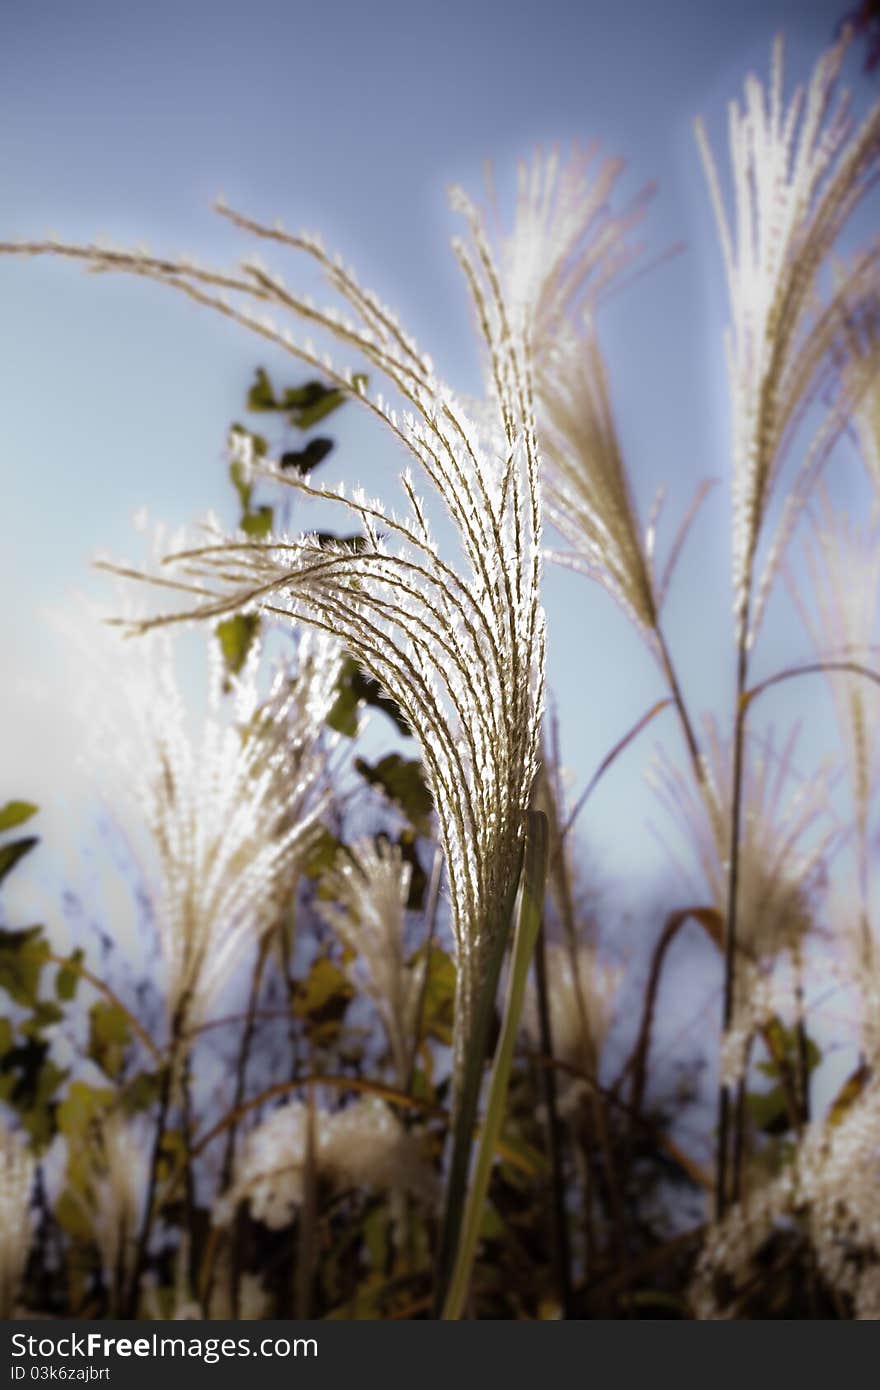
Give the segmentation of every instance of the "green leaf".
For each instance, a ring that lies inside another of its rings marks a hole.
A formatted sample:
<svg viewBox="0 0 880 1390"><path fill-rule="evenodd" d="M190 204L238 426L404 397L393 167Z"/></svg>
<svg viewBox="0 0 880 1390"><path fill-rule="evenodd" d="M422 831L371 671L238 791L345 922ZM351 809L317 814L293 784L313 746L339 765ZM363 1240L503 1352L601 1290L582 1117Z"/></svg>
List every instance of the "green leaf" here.
<svg viewBox="0 0 880 1390"><path fill-rule="evenodd" d="M243 516L240 521L240 527L248 535L256 539L263 539L271 533L274 516L273 508L267 505L263 505Z"/></svg>
<svg viewBox="0 0 880 1390"><path fill-rule="evenodd" d="M334 446L333 441L328 438L319 436L309 440L302 450L294 450L283 452L279 460L281 469L294 469L302 476L308 476L315 468L319 466L332 450Z"/></svg>
<svg viewBox="0 0 880 1390"><path fill-rule="evenodd" d="M373 1269L380 1271L385 1268L389 1250L389 1224L387 1208L381 1204L374 1205L364 1219L362 1227L365 1245Z"/></svg>
<svg viewBox="0 0 880 1390"><path fill-rule="evenodd" d="M257 412L278 410L282 407L276 399L274 391L267 373L263 367L257 367L255 376L255 380L248 392L246 405L248 410Z"/></svg>
<svg viewBox="0 0 880 1390"><path fill-rule="evenodd" d="M303 862L302 869L308 877L317 878L333 868L338 854L343 848L342 842L325 827L321 827L320 831Z"/></svg>
<svg viewBox="0 0 880 1390"><path fill-rule="evenodd" d="M38 1146L42 1147L50 1141L55 1131L55 1109L53 1096L68 1074L48 1059L49 1045L45 1040L30 1037L21 1045L10 1049L0 1061L0 1097L16 1109L24 1127Z"/></svg>
<svg viewBox="0 0 880 1390"><path fill-rule="evenodd" d="M0 987L17 1003L30 1008L36 1006L42 969L48 959L49 949L39 926L13 931L0 928Z"/></svg>
<svg viewBox="0 0 880 1390"><path fill-rule="evenodd" d="M403 735L410 735L411 730L397 702L385 693L379 682L362 670L354 658L347 656L343 663L337 686L338 694L326 721L330 728L348 737L355 737L358 731L358 710L362 703L379 710L388 716Z"/></svg>
<svg viewBox="0 0 880 1390"><path fill-rule="evenodd" d="M789 1129L791 1123L785 1093L780 1085L767 1092L749 1092L746 1097L747 1104L756 1128L764 1134L783 1134Z"/></svg>
<svg viewBox="0 0 880 1390"><path fill-rule="evenodd" d="M69 958L71 964L60 966L56 974L55 985L56 998L63 1001L70 1001L74 997L80 978L80 974L76 967L83 961L83 952L78 947Z"/></svg>
<svg viewBox="0 0 880 1390"><path fill-rule="evenodd" d="M231 675L237 675L241 670L260 627L259 615L251 613L243 614L239 613L218 623L215 632L220 644L226 670Z"/></svg>
<svg viewBox="0 0 880 1390"><path fill-rule="evenodd" d="M307 430L313 427L343 405L347 397L341 390L331 389L326 391L321 399L317 400L311 405L292 410L290 414L291 423L300 430Z"/></svg>
<svg viewBox="0 0 880 1390"><path fill-rule="evenodd" d="M337 964L324 955L315 960L305 979L296 982L292 1004L292 1011L295 1016L304 1020L312 1043L328 1044L335 1039L354 991L347 977Z"/></svg>
<svg viewBox="0 0 880 1390"><path fill-rule="evenodd" d="M110 1078L117 1079L122 1069L126 1047L129 1041L129 1021L125 1010L115 1004L99 1000L89 1010L89 1033L88 1054Z"/></svg>
<svg viewBox="0 0 880 1390"><path fill-rule="evenodd" d="M92 1225L85 1205L70 1188L66 1188L61 1194L55 1206L54 1214L58 1223L70 1238L84 1244L92 1239Z"/></svg>
<svg viewBox="0 0 880 1390"><path fill-rule="evenodd" d="M64 1016L63 1011L55 1001L43 1000L37 1000L33 1007L32 1016L21 1025L21 1031L24 1035L32 1037L39 1037L45 1029L61 1021Z"/></svg>
<svg viewBox="0 0 880 1390"><path fill-rule="evenodd" d="M242 511L246 515L249 509L252 492L252 484L247 478L245 470L240 462L236 460L231 463L229 469L229 476L238 496Z"/></svg>
<svg viewBox="0 0 880 1390"><path fill-rule="evenodd" d="M297 410L308 409L319 402L334 389L327 386L323 381L312 379L300 386L285 388L279 407L291 412Z"/></svg>
<svg viewBox="0 0 880 1390"><path fill-rule="evenodd" d="M431 948L430 960L425 988L424 1004L422 1018L422 1037L431 1038L445 1045L451 1045L456 983L456 969L451 956L434 943ZM425 948L421 948L414 958L414 964L424 957Z"/></svg>
<svg viewBox="0 0 880 1390"><path fill-rule="evenodd" d="M345 403L348 393L337 388L328 386L319 380L312 380L297 388L290 388L284 392L282 399L282 408L288 410L291 423L299 429L307 431ZM353 378L353 389L365 388L368 379L363 373Z"/></svg>
<svg viewBox="0 0 880 1390"><path fill-rule="evenodd" d="M800 1067L800 1041L796 1027L786 1027L777 1016L771 1020L764 1030L765 1042L772 1051L771 1059L757 1063L757 1070L772 1080L780 1075L780 1063L794 1072ZM805 1059L808 1074L812 1074L822 1060L822 1052L811 1036L806 1036Z"/></svg>
<svg viewBox="0 0 880 1390"><path fill-rule="evenodd" d="M0 1017L0 1059L12 1048L14 1039L14 1031L11 1023L8 1018Z"/></svg>
<svg viewBox="0 0 880 1390"><path fill-rule="evenodd" d="M0 884L18 862L39 843L38 837L29 836L0 847Z"/></svg>
<svg viewBox="0 0 880 1390"><path fill-rule="evenodd" d="M155 1073L144 1072L127 1081L122 1091L121 1096L123 1107L128 1114L135 1114L149 1109L158 1099L161 1087L161 1077Z"/></svg>
<svg viewBox="0 0 880 1390"><path fill-rule="evenodd" d="M80 1080L75 1080L70 1083L65 1096L59 1104L57 1110L57 1122L60 1132L69 1140L81 1140L86 1138L90 1127L94 1121L110 1108L116 1098L116 1092L113 1088L92 1086Z"/></svg>
<svg viewBox="0 0 880 1390"><path fill-rule="evenodd" d="M387 755L375 765L371 765L361 758L355 759L355 768L370 785L378 786L383 792L406 816L415 830L420 834L430 834L433 801L426 783L421 762L415 759L406 759L397 753Z"/></svg>
<svg viewBox="0 0 880 1390"><path fill-rule="evenodd" d="M313 538L320 547L328 549L345 550L355 554L362 553L367 549L368 543L364 536L357 533L344 535L340 535L334 532L318 531L313 534Z"/></svg>
<svg viewBox="0 0 880 1390"><path fill-rule="evenodd" d="M0 810L0 831L5 831L15 827L25 822L38 812L38 808L35 804L25 801L13 800L5 804Z"/></svg>

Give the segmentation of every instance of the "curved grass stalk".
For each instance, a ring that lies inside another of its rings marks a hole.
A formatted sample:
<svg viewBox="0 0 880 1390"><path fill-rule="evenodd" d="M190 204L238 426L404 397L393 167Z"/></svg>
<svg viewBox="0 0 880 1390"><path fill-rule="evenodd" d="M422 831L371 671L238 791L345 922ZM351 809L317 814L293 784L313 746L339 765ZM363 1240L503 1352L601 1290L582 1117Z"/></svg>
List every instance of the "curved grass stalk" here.
<svg viewBox="0 0 880 1390"><path fill-rule="evenodd" d="M483 1218L492 1165L503 1121L508 1084L530 962L541 924L549 860L548 825L543 812L530 812L524 851L521 892L501 1034L497 1045L475 1164L447 1292L441 1286L442 1318L460 1319L466 1297Z"/></svg>

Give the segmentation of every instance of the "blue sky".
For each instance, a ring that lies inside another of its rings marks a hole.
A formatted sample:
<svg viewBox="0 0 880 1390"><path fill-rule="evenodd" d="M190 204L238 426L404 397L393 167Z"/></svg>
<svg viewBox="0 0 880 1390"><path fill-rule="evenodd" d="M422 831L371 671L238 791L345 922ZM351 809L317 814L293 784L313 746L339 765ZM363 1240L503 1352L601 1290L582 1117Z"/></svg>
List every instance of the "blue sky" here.
<svg viewBox="0 0 880 1390"><path fill-rule="evenodd" d="M652 251L681 242L685 249L611 303L601 324L617 415L644 516L659 482L670 484L670 519L704 475L719 477L670 598L668 629L694 708L724 706L731 680L726 403L721 336L726 310L715 237L692 133L693 116L703 113L719 150L725 138L724 109L750 67L766 74L773 34L787 34L789 74L801 79L835 32L842 5L804 0L721 3L474 2L307 5L300 3L51 3L5 6L0 74L1 236L108 237L229 260L245 244L209 211L218 192L256 216L317 229L402 316L447 375L465 390L476 388L476 360L464 299L448 245L447 185L454 180L478 191L483 159L492 158L500 177L536 145L594 139L629 161L623 191L659 183L644 231ZM77 791L66 718L67 672L42 615L46 605L63 608L73 587L94 587L87 561L97 550L131 553L131 515L142 504L173 523L228 505L222 460L223 437L257 361L279 366L258 342L150 285L88 276L69 264L0 262L3 509L0 632L4 661L0 798ZM661 689L648 660L611 602L576 576L547 570L550 675L575 789ZM675 730L661 723L625 757L592 805L583 825L604 872L654 871L663 860L645 823L653 813L641 779L653 740ZM390 492L396 467L350 409L332 422L341 447L325 468ZM766 671L807 653L806 641L782 606L757 664ZM816 690L777 701L777 714L827 720L830 707Z"/></svg>

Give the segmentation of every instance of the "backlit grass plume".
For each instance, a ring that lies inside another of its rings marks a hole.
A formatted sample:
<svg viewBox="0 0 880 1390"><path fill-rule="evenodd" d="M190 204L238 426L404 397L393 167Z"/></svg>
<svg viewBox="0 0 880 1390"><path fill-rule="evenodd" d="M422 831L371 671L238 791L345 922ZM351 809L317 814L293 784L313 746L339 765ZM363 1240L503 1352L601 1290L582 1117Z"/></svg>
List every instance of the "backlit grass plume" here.
<svg viewBox="0 0 880 1390"><path fill-rule="evenodd" d="M616 213L609 207L623 164L611 158L595 168L592 153L575 151L566 163L555 153L519 165L516 211L510 233L497 232L497 263L505 302L509 307L509 329L533 373L546 517L567 543L567 550L551 550L550 557L601 582L645 635L651 635L656 625L658 598L651 569L651 537L640 526L614 422L606 374L593 320L593 309L639 253L627 235L642 216L649 190ZM487 258L493 221L458 188L453 199L467 216L474 240ZM499 395L491 356L485 378L489 396ZM476 280L476 270L460 247L467 274ZM490 303L486 286L477 303Z"/></svg>
<svg viewBox="0 0 880 1390"><path fill-rule="evenodd" d="M388 1105L376 1096L367 1096L334 1111L314 1107L313 1162L318 1175L340 1191L362 1188L408 1192L430 1202L438 1197L437 1179L425 1160L418 1137L409 1133ZM230 1223L240 1202L248 1202L252 1215L271 1229L284 1229L305 1200L309 1159L309 1106L301 1100L291 1100L275 1109L249 1133L237 1164L233 1186L216 1202L212 1218L218 1227Z"/></svg>
<svg viewBox="0 0 880 1390"><path fill-rule="evenodd" d="M11 1319L14 1314L29 1253L32 1235L31 1198L36 1166L34 1159L21 1137L0 1122L0 1319Z"/></svg>
<svg viewBox="0 0 880 1390"><path fill-rule="evenodd" d="M312 846L326 798L324 738L326 717L336 697L341 657L336 643L322 637L301 643L296 679L284 668L277 673L265 700L259 694L256 646L228 696L223 696L217 655L205 717L199 722L187 712L178 681L169 633L160 631L118 653L115 682L126 703L126 727L113 746L143 816L158 871L154 915L164 968L168 1016L175 1036L201 1022L244 954L276 921L301 856Z"/></svg>
<svg viewBox="0 0 880 1390"><path fill-rule="evenodd" d="M724 1040L722 1067L729 1085L741 1077L749 1037L766 1023L780 1003L773 977L774 968L784 955L799 962L803 945L815 922L817 897L824 880L824 860L834 838L834 828L826 815L829 795L828 777L820 776L799 782L794 763L796 733L779 749L771 738L750 747L742 789L742 831L739 852L739 909L737 947L738 963L731 1026ZM729 868L728 859L732 800L730 748L713 723L708 723L703 740L707 753L702 787L665 757L652 770L660 797L675 820L684 824L704 881L697 890L707 887L713 904L722 918L727 905Z"/></svg>
<svg viewBox="0 0 880 1390"><path fill-rule="evenodd" d="M850 264L824 304L819 297L819 277L845 224L880 172L880 101L856 129L849 113L847 95L834 99L847 40L841 40L818 61L805 92L798 88L787 107L783 101L783 52L781 38L775 43L769 90L753 75L746 80L744 105L730 104L729 136L734 208L727 212L719 176L702 121L697 123L697 134L718 226L731 310L727 347L732 411L734 609L742 642L752 645L761 616L762 600L815 473L853 403L850 380L838 370L847 345L845 320L876 277L877 246ZM786 447L809 405L829 388L835 388L835 406L800 465L755 594L754 587L756 554Z"/></svg>
<svg viewBox="0 0 880 1390"><path fill-rule="evenodd" d="M356 954L355 972L363 972L363 990L375 1005L385 1030L399 1086L406 1089L414 1052L416 1023L427 961L424 955L416 965L410 964L406 936L406 911L412 867L404 860L399 846L366 838L353 844L350 858L340 859L323 882L337 901L318 904L321 915L345 945Z"/></svg>
<svg viewBox="0 0 880 1390"><path fill-rule="evenodd" d="M476 424L389 310L313 237L294 236L226 211L237 227L316 261L332 287L347 303L348 315L296 294L254 258L229 274L202 269L189 261L51 242L17 245L17 252L67 255L101 270L120 270L157 280L214 309L285 350L360 402L421 473L452 526L459 553L444 558L408 468L400 478L407 510L400 516L359 492L350 498L277 473L277 480L334 503L361 524L358 544L325 544L316 537L275 535L261 541L229 534L177 557L168 581L201 596L186 617L205 618L257 608L333 633L399 705L420 744L444 846L458 963L456 1057L462 1065L477 986L490 948L507 913L518 877L524 826L534 773L543 689L544 622L539 597L541 523L530 364L511 328L496 266L478 235L469 250L459 245L497 387L491 418ZM401 413L364 389L364 380L264 316L267 308L323 331L362 357L399 397Z"/></svg>

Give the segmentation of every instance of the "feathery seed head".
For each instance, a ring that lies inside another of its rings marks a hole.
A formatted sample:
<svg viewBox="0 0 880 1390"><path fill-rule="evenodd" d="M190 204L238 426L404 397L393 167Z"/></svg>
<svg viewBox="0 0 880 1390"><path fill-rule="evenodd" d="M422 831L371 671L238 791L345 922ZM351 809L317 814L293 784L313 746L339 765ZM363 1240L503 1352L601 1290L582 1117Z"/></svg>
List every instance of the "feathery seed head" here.
<svg viewBox="0 0 880 1390"><path fill-rule="evenodd" d="M738 942L744 953L756 963L767 962L801 942L814 921L813 897L821 885L824 856L832 844L833 832L824 822L829 790L827 774L799 783L794 768L797 732L778 750L771 735L763 744L750 744L744 778L738 921ZM662 801L674 816L683 818L698 862L715 906L723 916L726 910L731 806L731 762L728 745L712 720L706 720L703 790L696 789L693 779L660 754L651 775Z"/></svg>
<svg viewBox="0 0 880 1390"><path fill-rule="evenodd" d="M853 128L846 96L833 103L846 43L845 37L819 60L805 92L798 88L787 108L782 101L782 40L775 42L769 91L753 75L746 80L743 105L731 103L729 116L734 216L728 218L717 170L702 122L697 122L697 134L719 230L731 310L728 351L733 427L733 522L735 607L741 635L751 644L763 604L751 615L755 554L786 445L809 403L829 384L838 383L837 403L807 456L781 521L768 563L774 570L807 490L845 416L849 392L838 379L841 351L845 351L844 306L860 299L876 273L878 246L861 258L824 308L817 298L819 276L845 223L880 171L880 102L875 103L861 127ZM759 586L765 591L773 574L767 573Z"/></svg>
<svg viewBox="0 0 880 1390"><path fill-rule="evenodd" d="M436 1196L436 1178L423 1156L418 1140L406 1131L389 1107L378 1098L370 1095L336 1111L314 1110L314 1161L317 1174L341 1191L352 1186L407 1193L431 1203ZM230 1190L221 1197L214 1210L214 1224L225 1225L232 1219L240 1202L248 1201L252 1215L273 1230L288 1227L304 1200L309 1143L309 1112L306 1104L296 1099L276 1109L247 1136Z"/></svg>
<svg viewBox="0 0 880 1390"><path fill-rule="evenodd" d="M342 653L332 639L309 634L300 642L296 677L279 669L264 699L259 679L260 645L256 642L227 699L222 693L222 669L215 643L209 648L212 666L206 713L199 723L185 707L169 633L157 630L140 643L113 641L105 656L112 664L112 690L121 708L108 713L97 735L105 747L96 751L130 797L147 834L147 858L155 864L157 887L154 915L166 978L168 1016L179 1027L197 1025L244 953L273 922L292 883L300 857L310 849L327 799L325 718L336 697ZM100 656L96 641L88 649L93 665Z"/></svg>
<svg viewBox="0 0 880 1390"><path fill-rule="evenodd" d="M419 1001L426 967L426 958L411 966L406 941L406 907L412 870L398 847L381 840L361 839L352 846L352 860L341 863L323 880L337 901L318 905L323 918L346 946L356 953L365 991L376 1007L386 1032L399 1086L405 1087L409 1074Z"/></svg>
<svg viewBox="0 0 880 1390"><path fill-rule="evenodd" d="M401 520L373 504L268 470L280 484L335 503L357 517L364 535L360 547L322 546L315 537L215 537L215 543L178 553L160 583L200 596L198 605L177 620L263 609L333 634L400 705L423 751L446 857L458 969L456 1060L459 1070L469 1035L475 989L518 873L524 824L535 769L543 690L544 621L539 599L541 519L530 369L514 342L495 329L507 320L499 280L486 247L479 246L485 296L487 344L498 368L500 390L487 425L473 421L390 311L321 249L226 211L240 228L310 255L356 317L352 325L290 293L276 276L249 263L229 275L207 270L194 274L172 262L69 246L62 252L111 269L149 275L275 342L346 390L349 377L308 343L269 329L251 309L255 300L313 325L361 355L410 412L399 417L378 396L360 391L356 398L418 466L431 492L444 506L458 541L458 561L444 559L429 530L426 508L406 476L401 480L408 508ZM220 291L233 293L231 310L219 300Z"/></svg>
<svg viewBox="0 0 880 1390"><path fill-rule="evenodd" d="M0 1318L9 1319L14 1316L30 1248L32 1233L31 1198L36 1166L34 1158L21 1137L0 1123Z"/></svg>

